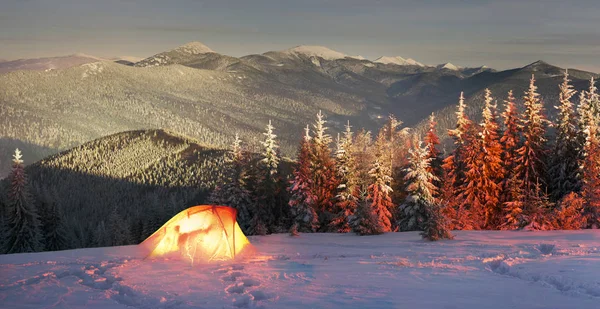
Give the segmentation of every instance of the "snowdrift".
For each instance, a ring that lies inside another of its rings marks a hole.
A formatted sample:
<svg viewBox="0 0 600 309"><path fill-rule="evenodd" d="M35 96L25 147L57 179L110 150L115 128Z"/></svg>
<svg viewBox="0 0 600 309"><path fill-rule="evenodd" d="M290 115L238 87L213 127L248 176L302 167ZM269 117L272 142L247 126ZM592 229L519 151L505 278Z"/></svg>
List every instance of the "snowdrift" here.
<svg viewBox="0 0 600 309"><path fill-rule="evenodd" d="M189 208L177 214L153 234L140 244L146 258L151 258L171 256L178 256L190 260L191 264L214 261L232 260L244 253L252 252L252 246L241 230L236 220L237 213L236 209L224 206L201 205Z"/></svg>

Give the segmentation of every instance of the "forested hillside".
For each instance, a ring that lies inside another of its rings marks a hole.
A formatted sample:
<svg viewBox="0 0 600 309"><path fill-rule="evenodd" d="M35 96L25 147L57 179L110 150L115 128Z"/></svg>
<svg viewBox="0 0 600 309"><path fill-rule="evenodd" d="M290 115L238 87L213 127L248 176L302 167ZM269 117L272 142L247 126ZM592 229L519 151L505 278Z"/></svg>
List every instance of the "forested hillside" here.
<svg viewBox="0 0 600 309"><path fill-rule="evenodd" d="M219 181L223 178L222 171L224 165L223 156L225 151L201 145L198 141L162 130L142 130L120 133L95 140L30 165L25 170L28 180L27 190L31 193L26 199L37 211L44 226L58 231L63 239L51 241L53 248L71 248L136 243L153 232L174 214L185 208L202 202ZM7 181L2 181L2 201L7 199ZM56 226L48 226L50 220L55 221Z"/></svg>

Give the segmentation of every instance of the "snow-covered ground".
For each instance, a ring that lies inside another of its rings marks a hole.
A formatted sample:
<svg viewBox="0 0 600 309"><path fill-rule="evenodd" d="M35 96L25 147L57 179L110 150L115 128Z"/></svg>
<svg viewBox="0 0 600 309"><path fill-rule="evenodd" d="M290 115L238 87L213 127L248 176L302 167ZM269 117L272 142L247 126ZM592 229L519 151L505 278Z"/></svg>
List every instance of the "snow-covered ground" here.
<svg viewBox="0 0 600 309"><path fill-rule="evenodd" d="M172 260L145 260L138 255L137 246L88 249L32 254L0 255L0 308L7 308L244 308L468 308L560 308L571 309L600 308L600 230L581 231L524 232L458 232L454 241L427 242L420 239L418 233L393 233L377 236L357 236L350 234L303 234L299 237L276 235L250 238L259 254L246 260L192 266L184 261Z"/></svg>

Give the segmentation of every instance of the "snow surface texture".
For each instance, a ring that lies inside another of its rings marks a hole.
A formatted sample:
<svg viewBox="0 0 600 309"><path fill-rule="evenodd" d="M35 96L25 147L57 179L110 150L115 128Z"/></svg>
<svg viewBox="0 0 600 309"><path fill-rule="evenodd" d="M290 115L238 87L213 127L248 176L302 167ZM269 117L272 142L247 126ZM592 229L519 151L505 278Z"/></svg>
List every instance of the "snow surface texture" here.
<svg viewBox="0 0 600 309"><path fill-rule="evenodd" d="M0 308L282 308L522 308L586 309L600 307L600 231L522 232L503 231L457 232L455 241L428 242L421 240L417 232L399 233L360 237L350 234L302 234L297 238L285 234L249 237L260 254L247 260L194 266L179 260L145 260L138 256L137 246L86 249L32 254L0 255Z"/></svg>
<svg viewBox="0 0 600 309"><path fill-rule="evenodd" d="M456 71L460 70L459 69L459 68L451 63L444 63L446 64L441 64L436 67L439 69L446 69Z"/></svg>
<svg viewBox="0 0 600 309"><path fill-rule="evenodd" d="M417 66L424 67L424 65L411 58L405 59L399 56L392 57L386 56L384 56L372 61L376 63L389 64L394 64L402 66L405 65L412 65Z"/></svg>
<svg viewBox="0 0 600 309"><path fill-rule="evenodd" d="M326 60L332 60L343 59L347 57L356 59L360 60L364 60L365 58L361 56L349 56L340 52L335 51L323 46L315 46L301 45L290 49L284 50L283 53L288 54L301 54L310 57L319 57Z"/></svg>

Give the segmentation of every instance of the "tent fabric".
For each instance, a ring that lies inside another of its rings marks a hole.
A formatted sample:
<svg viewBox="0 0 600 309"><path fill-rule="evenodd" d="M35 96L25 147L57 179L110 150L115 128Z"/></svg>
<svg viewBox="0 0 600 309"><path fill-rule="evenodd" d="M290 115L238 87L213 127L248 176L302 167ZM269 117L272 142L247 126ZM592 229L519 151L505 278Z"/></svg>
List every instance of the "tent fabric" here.
<svg viewBox="0 0 600 309"><path fill-rule="evenodd" d="M179 255L184 258L190 260L192 264L216 260L229 260L235 258L245 251L251 248L251 244L240 228L236 220L237 211L233 208L224 206L201 205L189 208L177 214L159 229L140 244L143 249L147 251L147 258L152 258Z"/></svg>

